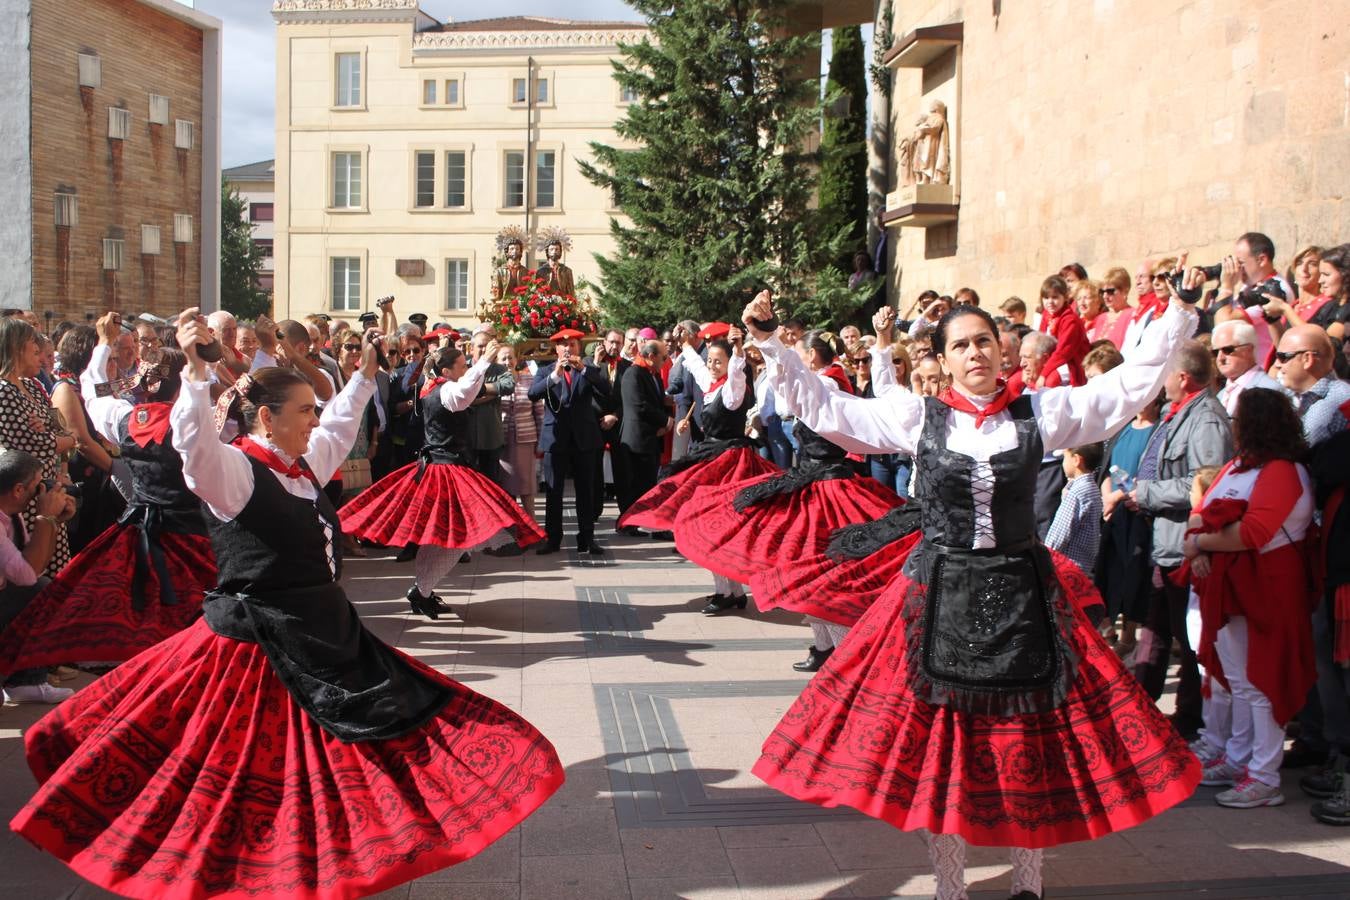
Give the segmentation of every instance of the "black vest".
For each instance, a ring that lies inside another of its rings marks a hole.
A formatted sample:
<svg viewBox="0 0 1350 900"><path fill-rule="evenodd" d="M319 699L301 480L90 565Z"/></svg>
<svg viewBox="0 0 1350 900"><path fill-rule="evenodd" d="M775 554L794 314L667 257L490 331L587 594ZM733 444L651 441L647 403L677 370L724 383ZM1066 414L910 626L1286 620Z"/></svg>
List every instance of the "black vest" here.
<svg viewBox="0 0 1350 900"><path fill-rule="evenodd" d="M144 448L130 437L129 430L135 418L157 404L134 407L118 424L120 455L130 470L133 482L130 506L155 506L160 508L171 530L202 534L206 532L200 501L187 487L182 473L183 465L181 457L172 444L172 429L167 430L161 440L149 442Z"/></svg>
<svg viewBox="0 0 1350 900"><path fill-rule="evenodd" d="M468 410L453 412L446 408L441 401L439 386L420 399L424 430L424 442L421 451L424 461L470 465L470 416Z"/></svg>
<svg viewBox="0 0 1350 900"><path fill-rule="evenodd" d="M975 538L975 519L971 477L976 465L974 459L946 448L946 426L949 408L938 399L925 397L925 424L916 454L917 478L915 494L924 511L922 527L927 540L936 545L967 549L973 546ZM1037 474L1043 454L1043 445L1029 395L1023 395L1008 406L1019 435L1017 446L992 456L988 461L994 472L994 489L991 508L996 547L1024 546L1036 536L1035 498Z"/></svg>
<svg viewBox="0 0 1350 900"><path fill-rule="evenodd" d="M746 379L745 394L739 407L735 410L728 410L722 402L727 387L725 383L712 402L703 402L696 416L699 426L703 433L703 439L711 442L732 440L745 437L748 410L754 405L753 387Z"/></svg>

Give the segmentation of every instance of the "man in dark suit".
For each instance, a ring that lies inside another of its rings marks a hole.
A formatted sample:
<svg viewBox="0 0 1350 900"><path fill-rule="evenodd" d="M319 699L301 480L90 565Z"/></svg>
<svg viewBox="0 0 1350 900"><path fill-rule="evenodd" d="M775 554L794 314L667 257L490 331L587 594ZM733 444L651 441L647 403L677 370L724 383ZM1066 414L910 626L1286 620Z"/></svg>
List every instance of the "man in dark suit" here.
<svg viewBox="0 0 1350 900"><path fill-rule="evenodd" d="M626 493L619 496L620 508L625 509L657 484L664 435L674 427L674 421L666 406L658 373L664 360L665 348L661 342L652 340L640 344L638 355L622 377L621 384L624 411L618 452L624 459L627 476ZM636 527L630 526L623 532L633 536L642 534Z"/></svg>
<svg viewBox="0 0 1350 900"><path fill-rule="evenodd" d="M559 551L562 540L562 507L565 482L570 475L574 483L578 524L578 550L599 556L603 551L593 540L596 461L604 442L596 409L610 393L610 381L597 365L581 356L580 332L566 328L553 336L557 355L556 362L540 367L528 392L530 400L545 402L545 415L537 449L543 454L546 485L546 543L536 552L543 554Z"/></svg>
<svg viewBox="0 0 1350 900"><path fill-rule="evenodd" d="M676 410L675 417L677 421L688 419L691 427L683 434L676 434L672 448L672 460L679 459L688 453L690 446L702 439L702 434L697 421L703 398L703 394L692 374L686 371L676 356L676 361L669 374L669 384L666 393L675 399ZM684 344L685 335L693 334L692 348L706 359L706 349L699 324L690 319L678 324L673 332L677 347Z"/></svg>
<svg viewBox="0 0 1350 900"><path fill-rule="evenodd" d="M594 514L597 521L603 512L605 493L605 483L603 475L603 450L609 449L615 497L620 515L627 509L622 499L628 494L627 485L626 460L619 450L621 426L624 415L623 401L620 387L623 374L633 363L621 357L624 338L623 332L612 329L606 332L603 340L596 350L595 362L610 384L610 395L599 404L597 412L605 443L596 469Z"/></svg>

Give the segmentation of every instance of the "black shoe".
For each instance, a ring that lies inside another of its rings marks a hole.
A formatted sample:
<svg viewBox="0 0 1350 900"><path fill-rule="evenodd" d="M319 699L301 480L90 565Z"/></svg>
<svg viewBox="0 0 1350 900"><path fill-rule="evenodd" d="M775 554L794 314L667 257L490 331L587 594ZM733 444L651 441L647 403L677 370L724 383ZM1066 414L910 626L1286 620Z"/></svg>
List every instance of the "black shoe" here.
<svg viewBox="0 0 1350 900"><path fill-rule="evenodd" d="M415 585L408 590L406 595L413 612L422 614L433 620L438 620L442 608L437 605L438 598L433 595L429 597L421 595Z"/></svg>
<svg viewBox="0 0 1350 900"><path fill-rule="evenodd" d="M471 553L467 552L464 552L459 559L459 563L462 564L469 563L472 558Z"/></svg>
<svg viewBox="0 0 1350 900"><path fill-rule="evenodd" d="M1324 750L1317 750L1297 738L1285 753L1281 762L1281 769L1292 769L1310 767L1324 767L1329 759L1329 753Z"/></svg>
<svg viewBox="0 0 1350 900"><path fill-rule="evenodd" d="M1028 890L1024 890L1010 896L1009 900L1043 900L1043 895Z"/></svg>
<svg viewBox="0 0 1350 900"><path fill-rule="evenodd" d="M674 541L675 537L672 531L664 531L650 532L649 535L652 539L663 541Z"/></svg>
<svg viewBox="0 0 1350 900"><path fill-rule="evenodd" d="M399 552L395 558L395 562L408 562L414 560L417 555L418 549L418 545L414 544L408 544Z"/></svg>
<svg viewBox="0 0 1350 900"><path fill-rule="evenodd" d="M524 551L517 543L511 543L498 548L488 549L484 550L484 554L492 557L503 558L517 557L522 555Z"/></svg>
<svg viewBox="0 0 1350 900"><path fill-rule="evenodd" d="M793 670L801 672L817 672L833 652L834 647L827 650L819 650L812 646L806 659L792 665Z"/></svg>
<svg viewBox="0 0 1350 900"><path fill-rule="evenodd" d="M643 532L635 526L625 526L623 527L616 527L617 533L629 537L634 537L638 538L643 537Z"/></svg>
<svg viewBox="0 0 1350 900"><path fill-rule="evenodd" d="M557 545L546 543L542 545L535 551L537 555L547 555L559 552L560 547Z"/></svg>
<svg viewBox="0 0 1350 900"><path fill-rule="evenodd" d="M704 615L714 616L733 608L744 610L747 606L747 598L744 594L739 596L725 595L714 595L713 599L701 610Z"/></svg>
<svg viewBox="0 0 1350 900"><path fill-rule="evenodd" d="M585 544L578 543L578 553L584 553L594 557L599 557L604 555L604 548L593 540Z"/></svg>

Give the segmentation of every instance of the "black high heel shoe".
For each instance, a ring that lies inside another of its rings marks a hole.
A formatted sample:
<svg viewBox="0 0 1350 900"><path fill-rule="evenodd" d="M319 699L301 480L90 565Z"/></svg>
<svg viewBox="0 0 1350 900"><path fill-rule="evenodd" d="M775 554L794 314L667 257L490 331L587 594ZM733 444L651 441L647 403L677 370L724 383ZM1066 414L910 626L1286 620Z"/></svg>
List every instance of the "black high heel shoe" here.
<svg viewBox="0 0 1350 900"><path fill-rule="evenodd" d="M834 648L830 648L826 650L820 650L812 646L809 650L808 658L793 664L792 667L795 671L804 672L814 672L818 671L828 659L832 653Z"/></svg>
<svg viewBox="0 0 1350 900"><path fill-rule="evenodd" d="M436 603L439 598L435 598L434 594L430 597L422 596L415 585L409 589L406 595L413 612L422 614L433 620L438 620L441 609Z"/></svg>
<svg viewBox="0 0 1350 900"><path fill-rule="evenodd" d="M702 614L711 616L717 615L733 608L744 610L747 606L747 597L743 595L738 596L714 595L708 604L703 607Z"/></svg>

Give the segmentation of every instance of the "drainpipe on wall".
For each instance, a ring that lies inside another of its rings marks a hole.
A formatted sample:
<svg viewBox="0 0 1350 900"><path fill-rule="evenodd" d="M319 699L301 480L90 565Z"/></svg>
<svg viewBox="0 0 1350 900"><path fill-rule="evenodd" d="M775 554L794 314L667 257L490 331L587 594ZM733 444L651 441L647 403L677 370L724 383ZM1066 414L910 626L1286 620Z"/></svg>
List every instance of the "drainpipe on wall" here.
<svg viewBox="0 0 1350 900"><path fill-rule="evenodd" d="M535 186L533 176L533 131L536 95L537 89L535 74L535 61L531 55L527 59L527 121L526 150L524 164L524 172L525 220L524 227L527 237L526 264L536 268L538 263L533 261L534 247L534 237L531 225L531 215L535 199Z"/></svg>

